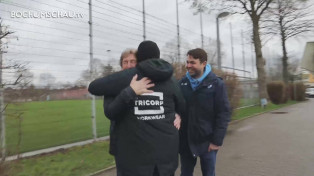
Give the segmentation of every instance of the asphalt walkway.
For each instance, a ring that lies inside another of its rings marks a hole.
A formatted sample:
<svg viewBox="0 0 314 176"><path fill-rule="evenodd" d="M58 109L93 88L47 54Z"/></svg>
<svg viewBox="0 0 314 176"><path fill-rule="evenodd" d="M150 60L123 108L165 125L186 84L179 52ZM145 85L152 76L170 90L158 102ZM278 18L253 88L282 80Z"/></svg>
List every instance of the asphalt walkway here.
<svg viewBox="0 0 314 176"><path fill-rule="evenodd" d="M314 176L314 100L313 98L308 101L304 102L267 113L235 123L229 126L227 135L224 142L224 145L218 154L216 173L217 176ZM115 176L115 169L111 169L96 176ZM198 163L194 172L194 176L201 176L200 166ZM179 176L179 168L175 175Z"/></svg>

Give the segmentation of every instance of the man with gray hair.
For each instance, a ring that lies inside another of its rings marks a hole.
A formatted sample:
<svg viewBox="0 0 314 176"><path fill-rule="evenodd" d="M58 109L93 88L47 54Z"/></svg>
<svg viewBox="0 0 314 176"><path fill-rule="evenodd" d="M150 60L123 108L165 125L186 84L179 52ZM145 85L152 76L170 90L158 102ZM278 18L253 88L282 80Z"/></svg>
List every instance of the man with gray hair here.
<svg viewBox="0 0 314 176"><path fill-rule="evenodd" d="M135 49L126 49L121 53L120 60L120 65L122 70L123 70L135 67L137 63L136 54L137 50ZM111 120L110 123L110 140L109 153L114 156L115 156L116 152L116 147L115 147L117 138L116 140L115 127L115 121ZM114 99L115 98L109 97L104 97L104 102L103 106L105 110L106 108L106 106L111 103ZM118 173L118 169L117 167L117 171Z"/></svg>
<svg viewBox="0 0 314 176"><path fill-rule="evenodd" d="M123 70L131 68L134 68L135 67L137 63L136 54L137 50L135 49L128 49L124 50L121 54L120 59L120 65L122 69Z"/></svg>

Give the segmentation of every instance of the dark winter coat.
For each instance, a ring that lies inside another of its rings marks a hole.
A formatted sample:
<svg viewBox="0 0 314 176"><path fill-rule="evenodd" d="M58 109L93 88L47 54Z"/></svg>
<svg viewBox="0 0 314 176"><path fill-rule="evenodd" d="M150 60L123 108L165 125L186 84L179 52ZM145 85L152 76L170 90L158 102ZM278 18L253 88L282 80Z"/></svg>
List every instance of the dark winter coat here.
<svg viewBox="0 0 314 176"><path fill-rule="evenodd" d="M184 99L176 82L172 77L173 70L171 65L167 62L161 59L150 59L140 62L135 68L124 70L94 81L89 85L89 92L95 95L116 96L114 101L109 104L105 109L105 113L108 118L115 121L117 138L116 162L119 169L123 172L123 176L147 176L152 175L155 166L161 175L169 175L174 173L177 167L178 163L179 135L178 131L173 124L175 117L175 112L182 114L185 106ZM153 81L155 85L152 89L155 93L137 96L133 90L129 85L134 74L138 74L138 79L144 77L148 77Z"/></svg>
<svg viewBox="0 0 314 176"><path fill-rule="evenodd" d="M186 114L182 119L182 123L180 131L180 154L191 154L195 157L207 152L210 142L221 147L226 132L231 113L228 99L227 94L224 83L221 78L217 77L214 73L210 72L196 89L194 92L191 87L190 82L186 76L179 82L182 93L186 101Z"/></svg>
<svg viewBox="0 0 314 176"><path fill-rule="evenodd" d="M109 152L110 154L115 156L116 152L116 147L117 136L115 128L115 122L114 120L110 120L110 132L109 136L110 135ZM114 97L104 97L103 105L104 111L108 105L114 101Z"/></svg>

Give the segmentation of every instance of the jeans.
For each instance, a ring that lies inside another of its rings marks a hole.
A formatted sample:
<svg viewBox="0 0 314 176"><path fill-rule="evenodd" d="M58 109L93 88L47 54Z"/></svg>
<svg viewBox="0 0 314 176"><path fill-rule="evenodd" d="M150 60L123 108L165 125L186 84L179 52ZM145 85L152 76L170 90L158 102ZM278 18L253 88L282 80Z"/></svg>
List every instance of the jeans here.
<svg viewBox="0 0 314 176"><path fill-rule="evenodd" d="M215 176L215 172L216 156L218 151L216 150L214 151L208 152L199 156L201 165L202 176ZM196 164L197 160L197 158L196 158L191 155L180 155L181 167L181 176L193 176L194 168Z"/></svg>

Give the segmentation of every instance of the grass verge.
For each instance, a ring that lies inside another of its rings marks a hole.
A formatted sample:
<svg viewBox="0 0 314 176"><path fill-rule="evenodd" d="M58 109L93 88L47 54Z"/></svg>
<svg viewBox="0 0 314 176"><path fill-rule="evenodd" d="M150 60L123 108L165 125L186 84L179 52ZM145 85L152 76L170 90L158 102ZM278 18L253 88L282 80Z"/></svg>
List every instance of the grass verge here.
<svg viewBox="0 0 314 176"><path fill-rule="evenodd" d="M2 174L0 171L0 175L15 176L67 176L80 176L87 175L101 169L106 168L114 164L114 160L112 156L108 154L109 142L107 141L101 141L103 142L98 142L87 145L64 150L60 150L53 153L45 154L30 158L21 159L16 161L7 162L2 168Z"/></svg>
<svg viewBox="0 0 314 176"><path fill-rule="evenodd" d="M270 102L268 104L264 109L259 106L255 106L241 109L235 110L234 114L233 115L232 120L238 120L250 117L257 114L274 110L287 106L298 103L297 101L289 101L285 104L281 104L277 105Z"/></svg>

